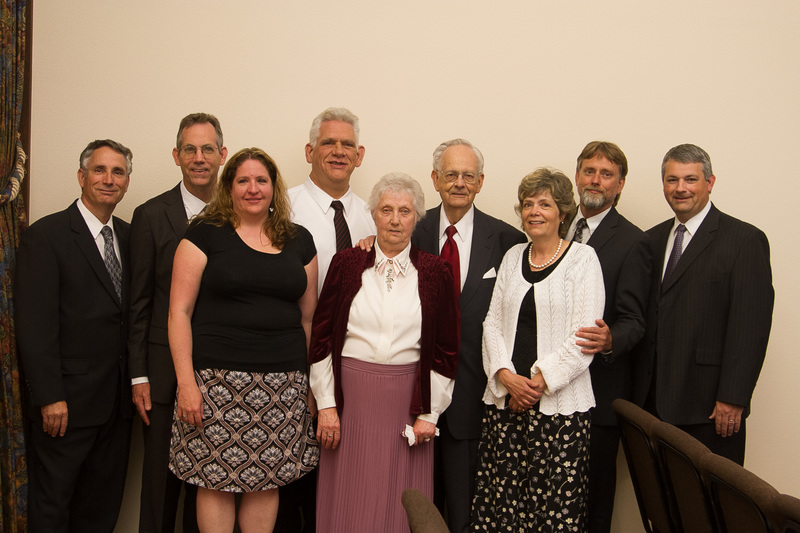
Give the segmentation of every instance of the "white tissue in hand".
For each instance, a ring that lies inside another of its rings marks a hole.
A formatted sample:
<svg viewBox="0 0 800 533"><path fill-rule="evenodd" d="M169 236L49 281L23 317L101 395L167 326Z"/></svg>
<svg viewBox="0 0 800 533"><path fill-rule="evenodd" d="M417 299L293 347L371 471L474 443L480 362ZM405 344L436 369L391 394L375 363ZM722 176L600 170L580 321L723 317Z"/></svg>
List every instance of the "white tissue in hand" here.
<svg viewBox="0 0 800 533"><path fill-rule="evenodd" d="M401 435L408 439L409 446L413 446L416 441L414 432L413 427L409 425L405 425L405 427ZM439 437L440 433L438 426L435 430L435 436Z"/></svg>

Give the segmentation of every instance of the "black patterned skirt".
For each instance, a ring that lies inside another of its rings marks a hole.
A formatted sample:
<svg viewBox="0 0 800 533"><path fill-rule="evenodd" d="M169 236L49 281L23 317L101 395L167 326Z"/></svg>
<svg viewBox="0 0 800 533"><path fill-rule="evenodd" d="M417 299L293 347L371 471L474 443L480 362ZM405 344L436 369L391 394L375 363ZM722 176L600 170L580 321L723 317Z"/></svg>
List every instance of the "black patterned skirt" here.
<svg viewBox="0 0 800 533"><path fill-rule="evenodd" d="M586 530L588 459L590 412L579 412L568 415L545 415L534 409L518 414L508 409L501 410L490 404L483 419L471 523L471 531L508 532L581 532Z"/></svg>
<svg viewBox="0 0 800 533"><path fill-rule="evenodd" d="M277 488L300 478L318 465L319 451L308 406L308 378L305 372L266 373L205 369L194 372L203 398L203 426L199 428L179 420L177 416L177 400L173 420L169 468L178 478L200 487L229 492L252 492Z"/></svg>

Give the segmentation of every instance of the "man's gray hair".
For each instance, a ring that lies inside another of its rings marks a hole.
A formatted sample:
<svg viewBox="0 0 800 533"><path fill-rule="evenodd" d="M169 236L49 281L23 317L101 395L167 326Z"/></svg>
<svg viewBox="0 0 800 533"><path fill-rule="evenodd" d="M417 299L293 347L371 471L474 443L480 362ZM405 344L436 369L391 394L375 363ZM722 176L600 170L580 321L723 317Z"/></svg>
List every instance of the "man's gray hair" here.
<svg viewBox="0 0 800 533"><path fill-rule="evenodd" d="M661 167L661 175L663 180L665 176L666 163L670 160L685 164L696 163L700 163L703 171L705 180L708 181L713 172L710 157L708 153L700 147L693 144L681 144L670 149L664 157Z"/></svg>
<svg viewBox="0 0 800 533"><path fill-rule="evenodd" d="M80 168L85 172L88 171L88 162L94 151L102 147L107 147L124 156L126 163L126 176L130 176L132 172L132 153L130 149L119 143L110 139L106 139L102 140L96 140L88 144L85 149L81 152L79 159Z"/></svg>
<svg viewBox="0 0 800 533"><path fill-rule="evenodd" d="M407 174L399 172L387 174L380 178L373 188L367 203L370 212L374 214L383 195L388 192L401 193L406 193L412 198L416 216L415 223L425 216L425 203L424 194L419 183Z"/></svg>
<svg viewBox="0 0 800 533"><path fill-rule="evenodd" d="M442 143L437 147L433 153L433 168L438 172L442 172L441 163L443 155L447 148L458 145L462 145L471 148L474 152L478 160L478 167L477 172L479 175L483 173L484 163L484 159L480 150L467 140L461 138L457 138Z"/></svg>
<svg viewBox="0 0 800 533"><path fill-rule="evenodd" d="M323 111L313 120L309 134L309 143L315 149L319 136L322 123L326 121L339 121L347 123L352 126L354 131L356 144L358 145L360 132L358 117L348 109L341 107L330 107Z"/></svg>
<svg viewBox="0 0 800 533"><path fill-rule="evenodd" d="M183 130L197 124L203 124L207 123L212 125L215 131L218 151L221 151L223 144L223 134L219 120L214 115L206 113L193 113L183 118L179 125L176 141L176 148L180 150L182 147L182 136Z"/></svg>

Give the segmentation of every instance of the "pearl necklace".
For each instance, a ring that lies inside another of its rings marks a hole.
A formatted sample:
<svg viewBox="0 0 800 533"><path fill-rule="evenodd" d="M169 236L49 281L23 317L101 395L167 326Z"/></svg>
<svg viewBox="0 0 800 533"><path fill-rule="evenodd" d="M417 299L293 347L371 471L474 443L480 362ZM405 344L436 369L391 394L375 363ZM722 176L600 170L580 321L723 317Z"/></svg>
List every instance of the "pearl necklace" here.
<svg viewBox="0 0 800 533"><path fill-rule="evenodd" d="M560 238L558 247L553 255L548 261L543 264L539 265L533 263L532 258L533 243L532 242L529 248L528 259L531 268L541 269L546 267L554 261L558 255L562 247L564 240Z"/></svg>

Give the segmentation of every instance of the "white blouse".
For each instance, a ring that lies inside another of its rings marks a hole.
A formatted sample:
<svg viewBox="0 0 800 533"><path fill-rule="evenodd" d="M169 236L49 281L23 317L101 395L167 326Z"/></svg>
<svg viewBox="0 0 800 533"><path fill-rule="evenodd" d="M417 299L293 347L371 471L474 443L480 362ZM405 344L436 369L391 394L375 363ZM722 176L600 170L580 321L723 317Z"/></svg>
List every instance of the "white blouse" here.
<svg viewBox="0 0 800 533"><path fill-rule="evenodd" d="M376 364L395 365L414 363L420 359L421 317L421 305L418 289L418 272L410 260L410 244L397 256L388 259L376 242L375 247L376 255L375 266L364 271L362 275L362 285L351 304L347 332L342 351L342 357L349 357ZM326 358L310 366L310 384L319 409L336 407L331 353ZM451 402L454 381L431 370L431 413L420 415L419 419L436 424L439 416Z"/></svg>

